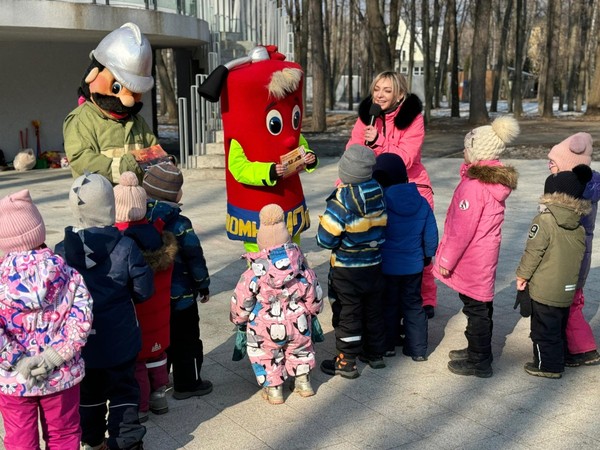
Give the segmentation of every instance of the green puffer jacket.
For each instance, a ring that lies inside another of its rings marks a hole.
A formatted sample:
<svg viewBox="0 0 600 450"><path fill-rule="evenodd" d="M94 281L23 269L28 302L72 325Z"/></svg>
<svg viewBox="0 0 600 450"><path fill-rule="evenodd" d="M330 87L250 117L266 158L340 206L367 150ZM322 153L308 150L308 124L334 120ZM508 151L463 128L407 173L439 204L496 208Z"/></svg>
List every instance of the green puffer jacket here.
<svg viewBox="0 0 600 450"><path fill-rule="evenodd" d="M66 116L63 125L64 148L74 177L80 176L85 170L103 175L114 184L118 183L121 172L132 171L137 174L141 184L143 172L129 151L148 147L158 144L157 139L145 121L142 116L135 115L123 120L116 120L106 116L99 108L88 100Z"/></svg>
<svg viewBox="0 0 600 450"><path fill-rule="evenodd" d="M590 202L586 200L579 200L561 193L543 194L540 203L541 212L533 220L529 232L525 250L516 272L517 276L528 280L530 297L538 302L549 306L565 308L571 305L575 291L580 267L585 249L585 230L580 224L580 218L590 211Z"/></svg>

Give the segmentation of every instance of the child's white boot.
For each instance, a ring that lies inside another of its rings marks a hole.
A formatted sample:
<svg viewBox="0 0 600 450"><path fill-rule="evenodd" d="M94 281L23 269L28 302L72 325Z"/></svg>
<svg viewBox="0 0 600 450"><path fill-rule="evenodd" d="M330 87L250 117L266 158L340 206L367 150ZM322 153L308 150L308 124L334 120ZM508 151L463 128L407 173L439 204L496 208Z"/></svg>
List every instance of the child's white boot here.
<svg viewBox="0 0 600 450"><path fill-rule="evenodd" d="M282 385L277 386L270 386L263 389L262 394L263 398L271 404L283 404L284 402Z"/></svg>
<svg viewBox="0 0 600 450"><path fill-rule="evenodd" d="M311 385L309 373L301 375L297 375L294 380L294 384L292 386L292 391L297 392L300 396L305 397L309 397L314 395L315 393Z"/></svg>

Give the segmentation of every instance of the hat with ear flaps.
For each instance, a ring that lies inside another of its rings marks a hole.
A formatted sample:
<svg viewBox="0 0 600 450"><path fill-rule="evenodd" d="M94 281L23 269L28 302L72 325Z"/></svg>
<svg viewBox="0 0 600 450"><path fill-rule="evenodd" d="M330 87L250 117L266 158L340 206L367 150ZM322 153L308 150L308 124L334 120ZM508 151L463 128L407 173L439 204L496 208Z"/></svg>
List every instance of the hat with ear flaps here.
<svg viewBox="0 0 600 450"><path fill-rule="evenodd" d="M499 159L500 155L506 149L506 145L512 142L519 134L520 130L518 122L512 117L508 116L503 116L495 119L492 124L478 127L469 132L465 137L464 144L466 154L470 162L487 161Z"/></svg>
<svg viewBox="0 0 600 450"><path fill-rule="evenodd" d="M261 209L259 215L260 224L256 238L258 246L261 250L290 242L290 235L285 222L284 211L278 204L268 204Z"/></svg>

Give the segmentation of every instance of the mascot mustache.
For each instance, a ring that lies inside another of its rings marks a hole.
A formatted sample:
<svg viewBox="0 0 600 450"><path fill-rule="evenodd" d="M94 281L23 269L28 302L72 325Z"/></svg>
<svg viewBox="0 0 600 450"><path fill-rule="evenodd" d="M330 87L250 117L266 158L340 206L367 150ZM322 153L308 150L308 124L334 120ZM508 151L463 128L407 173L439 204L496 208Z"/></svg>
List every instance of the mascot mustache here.
<svg viewBox="0 0 600 450"><path fill-rule="evenodd" d="M91 95L94 102L97 106L106 111L114 112L118 114L133 115L139 113L143 106L143 102L139 102L135 103L132 107L127 107L122 104L119 98L111 95L105 95L98 93L92 93Z"/></svg>

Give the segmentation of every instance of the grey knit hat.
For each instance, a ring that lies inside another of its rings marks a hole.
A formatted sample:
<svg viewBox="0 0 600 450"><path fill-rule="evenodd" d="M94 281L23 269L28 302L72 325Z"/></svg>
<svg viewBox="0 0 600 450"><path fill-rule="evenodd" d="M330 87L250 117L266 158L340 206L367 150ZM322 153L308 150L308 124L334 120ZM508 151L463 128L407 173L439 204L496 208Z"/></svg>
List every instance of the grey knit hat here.
<svg viewBox="0 0 600 450"><path fill-rule="evenodd" d="M177 202L179 193L183 184L183 176L180 170L172 163L162 163L150 167L144 175L143 182L143 187L149 197L158 200L163 200L171 202Z"/></svg>
<svg viewBox="0 0 600 450"><path fill-rule="evenodd" d="M339 161L338 170L339 176L341 181L346 184L355 184L367 181L372 178L372 172L376 162L375 154L371 149L365 146L357 144L353 144L344 152Z"/></svg>
<svg viewBox="0 0 600 450"><path fill-rule="evenodd" d="M86 173L74 180L69 193L69 201L72 212L77 222L77 227L84 228L110 226L115 224L115 199L112 185L103 175Z"/></svg>

